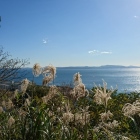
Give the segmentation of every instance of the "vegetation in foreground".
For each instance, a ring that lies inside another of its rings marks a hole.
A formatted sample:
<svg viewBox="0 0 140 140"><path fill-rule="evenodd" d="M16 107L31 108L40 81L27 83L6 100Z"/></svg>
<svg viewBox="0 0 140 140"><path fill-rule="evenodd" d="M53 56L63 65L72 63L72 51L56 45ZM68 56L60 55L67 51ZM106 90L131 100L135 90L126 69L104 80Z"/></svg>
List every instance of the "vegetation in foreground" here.
<svg viewBox="0 0 140 140"><path fill-rule="evenodd" d="M53 82L56 73L56 69L54 66L50 65L44 68L43 68L38 64L33 65L33 75L36 76L43 74L44 78L43 79L42 86L38 86L25 79L21 83L20 90L11 91L7 92L3 95L3 89L0 93L1 95L0 112L0 139L5 140L140 140L140 93L136 92L130 93L129 94L123 93L118 94L116 89L107 89L107 83L103 80L103 86L94 86L94 88L89 91L85 88L85 86L82 82L81 75L78 73L75 74L73 79L74 87L67 86L63 86L59 87L55 86ZM51 82L53 83L51 86L47 86Z"/></svg>

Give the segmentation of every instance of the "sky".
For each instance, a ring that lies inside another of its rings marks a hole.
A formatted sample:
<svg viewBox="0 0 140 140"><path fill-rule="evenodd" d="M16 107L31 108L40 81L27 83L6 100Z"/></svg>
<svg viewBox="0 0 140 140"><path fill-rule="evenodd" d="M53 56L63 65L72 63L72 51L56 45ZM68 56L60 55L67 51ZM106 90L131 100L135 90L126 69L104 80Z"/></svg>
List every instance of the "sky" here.
<svg viewBox="0 0 140 140"><path fill-rule="evenodd" d="M51 64L57 67L74 66L90 66L113 65L124 65L126 66L131 65L140 66L140 0L0 0L0 14L1 18L0 27L0 46L4 48L4 51L9 52L13 58L25 59L29 59L30 65L29 63L28 67L32 67L36 63L40 63L41 66L46 66Z"/></svg>

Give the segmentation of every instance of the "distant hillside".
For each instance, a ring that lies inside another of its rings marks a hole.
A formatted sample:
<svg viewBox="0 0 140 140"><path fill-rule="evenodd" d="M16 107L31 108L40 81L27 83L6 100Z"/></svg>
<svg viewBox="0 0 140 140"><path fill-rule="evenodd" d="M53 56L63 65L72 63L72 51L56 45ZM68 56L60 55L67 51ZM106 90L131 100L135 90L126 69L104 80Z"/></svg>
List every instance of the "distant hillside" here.
<svg viewBox="0 0 140 140"><path fill-rule="evenodd" d="M55 68L92 68L96 67L97 69L97 67L106 68L140 68L140 66L130 66L116 65L104 65L100 66L65 66L59 67L61 66ZM21 68L24 69L33 69L29 67L24 67L26 68Z"/></svg>
<svg viewBox="0 0 140 140"><path fill-rule="evenodd" d="M104 65L99 67L112 68L140 68L140 66L128 66L116 65Z"/></svg>

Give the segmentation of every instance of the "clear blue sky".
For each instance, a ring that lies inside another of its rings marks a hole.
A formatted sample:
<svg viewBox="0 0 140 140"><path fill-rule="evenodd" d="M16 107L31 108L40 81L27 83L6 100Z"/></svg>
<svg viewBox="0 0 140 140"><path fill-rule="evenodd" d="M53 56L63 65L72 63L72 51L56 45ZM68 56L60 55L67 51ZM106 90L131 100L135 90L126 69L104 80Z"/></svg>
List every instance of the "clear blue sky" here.
<svg viewBox="0 0 140 140"><path fill-rule="evenodd" d="M1 24L0 33L0 43L4 48L4 50L9 52L14 58L21 58L19 59L30 58L30 67L32 67L34 63L39 63L43 66L47 66L48 64L52 64L55 66L86 66L115 65L136 65L140 66L140 0L0 0L0 13L1 19L0 26Z"/></svg>

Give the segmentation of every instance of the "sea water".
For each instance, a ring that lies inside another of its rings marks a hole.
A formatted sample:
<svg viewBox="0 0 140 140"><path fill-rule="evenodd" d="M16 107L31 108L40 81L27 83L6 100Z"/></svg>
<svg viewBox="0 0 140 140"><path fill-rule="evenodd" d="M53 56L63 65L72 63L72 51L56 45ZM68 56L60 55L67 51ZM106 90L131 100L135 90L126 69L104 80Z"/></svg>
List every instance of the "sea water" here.
<svg viewBox="0 0 140 140"><path fill-rule="evenodd" d="M108 83L107 84L108 89L112 87L111 86L115 89L117 88L119 92L125 92L140 91L140 68L121 67L58 67L57 70L56 76L54 80L54 84L59 86L64 85L73 85L73 75L78 72L81 74L82 81L85 85L87 89L90 89L94 87L96 83L97 87L100 84L102 87L103 80ZM33 79L32 70L33 69L28 69L28 73L29 72L26 78L27 78L31 81L34 80L34 82L38 85L42 85L42 81L43 77L41 74L39 77L34 77Z"/></svg>

